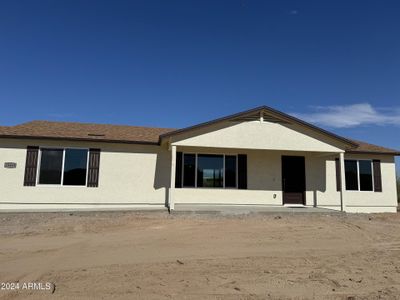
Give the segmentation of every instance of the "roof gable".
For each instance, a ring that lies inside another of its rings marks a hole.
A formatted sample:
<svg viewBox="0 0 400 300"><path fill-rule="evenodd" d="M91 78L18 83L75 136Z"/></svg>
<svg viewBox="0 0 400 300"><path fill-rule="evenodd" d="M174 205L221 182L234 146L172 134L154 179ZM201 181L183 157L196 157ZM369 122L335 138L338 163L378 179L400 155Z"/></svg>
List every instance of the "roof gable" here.
<svg viewBox="0 0 400 300"><path fill-rule="evenodd" d="M195 129L189 132L184 132L170 138L171 145L191 147L221 148L242 149L265 150L294 151L323 152L337 153L345 151L344 145L331 138L316 132L293 124L277 122L249 120L229 120L209 126Z"/></svg>
<svg viewBox="0 0 400 300"><path fill-rule="evenodd" d="M262 118L270 122L295 124L317 132L318 133L323 134L344 144L348 148L353 148L359 145L353 141L337 135L316 126L294 117L266 106L261 106L256 108L220 118L192 126L165 133L160 136L161 140L184 133L228 121L253 120Z"/></svg>

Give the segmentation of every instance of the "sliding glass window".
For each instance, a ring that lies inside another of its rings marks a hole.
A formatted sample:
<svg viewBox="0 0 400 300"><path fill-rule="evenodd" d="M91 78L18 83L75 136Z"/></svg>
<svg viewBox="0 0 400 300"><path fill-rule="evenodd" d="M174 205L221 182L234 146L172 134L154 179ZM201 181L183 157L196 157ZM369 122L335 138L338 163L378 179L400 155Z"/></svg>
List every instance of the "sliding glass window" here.
<svg viewBox="0 0 400 300"><path fill-rule="evenodd" d="M183 153L182 175L182 187L216 188L237 188L237 155L209 154L197 154Z"/></svg>
<svg viewBox="0 0 400 300"><path fill-rule="evenodd" d="M51 185L86 186L88 154L88 149L63 149L41 148L40 153L40 161L38 177L38 184Z"/></svg>
<svg viewBox="0 0 400 300"><path fill-rule="evenodd" d="M369 160L345 160L345 172L346 190L353 191L373 191L373 179L372 162Z"/></svg>

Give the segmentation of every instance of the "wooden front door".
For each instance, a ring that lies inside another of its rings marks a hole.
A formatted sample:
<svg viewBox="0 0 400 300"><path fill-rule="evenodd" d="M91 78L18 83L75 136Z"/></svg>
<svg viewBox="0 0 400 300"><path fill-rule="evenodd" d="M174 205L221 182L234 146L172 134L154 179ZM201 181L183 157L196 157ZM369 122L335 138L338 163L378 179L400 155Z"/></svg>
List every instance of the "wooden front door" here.
<svg viewBox="0 0 400 300"><path fill-rule="evenodd" d="M305 205L305 158L301 156L282 156L282 182L283 200L283 204L300 204Z"/></svg>

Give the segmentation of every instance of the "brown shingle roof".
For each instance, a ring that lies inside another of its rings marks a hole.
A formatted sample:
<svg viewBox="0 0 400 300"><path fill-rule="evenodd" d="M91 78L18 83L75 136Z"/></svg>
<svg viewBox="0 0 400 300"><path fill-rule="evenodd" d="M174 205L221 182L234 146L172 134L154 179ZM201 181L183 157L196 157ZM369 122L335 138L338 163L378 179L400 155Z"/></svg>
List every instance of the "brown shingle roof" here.
<svg viewBox="0 0 400 300"><path fill-rule="evenodd" d="M136 143L145 143L158 144L160 135L171 131L175 129L161 128L156 128L133 126L98 124L86 123L64 122L34 121L29 122L14 126L8 127L0 127L0 135L4 136L15 137L46 138L84 140L93 141L91 140L113 142Z"/></svg>
<svg viewBox="0 0 400 300"><path fill-rule="evenodd" d="M86 123L64 122L36 121L29 122L14 126L0 126L0 137L29 138L67 139L74 140L97 141L109 142L128 143L158 144L160 135L176 131L176 129L164 128L141 127L137 126L98 124ZM350 140L359 146L348 150L349 153L372 153L381 154L400 155L399 151L355 140Z"/></svg>
<svg viewBox="0 0 400 300"><path fill-rule="evenodd" d="M357 146L359 147L348 150L347 152L352 153L370 153L383 154L387 154L400 155L400 151L375 145L360 141L354 140L353 141L359 145Z"/></svg>

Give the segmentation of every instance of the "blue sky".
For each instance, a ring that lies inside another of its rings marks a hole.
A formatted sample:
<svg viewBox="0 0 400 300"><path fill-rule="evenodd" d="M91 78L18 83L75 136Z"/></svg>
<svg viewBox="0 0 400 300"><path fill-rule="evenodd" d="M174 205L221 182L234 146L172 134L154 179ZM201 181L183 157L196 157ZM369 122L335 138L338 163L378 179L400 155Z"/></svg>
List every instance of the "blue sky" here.
<svg viewBox="0 0 400 300"><path fill-rule="evenodd" d="M165 127L183 127L264 104L295 115L342 135L400 149L400 32L400 1L250 1L244 0L214 1L87 1L21 1L15 0L0 2L0 121L1 125L12 125L34 119L93 122Z"/></svg>

